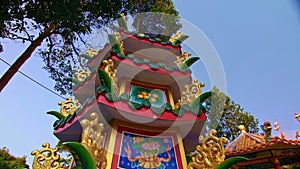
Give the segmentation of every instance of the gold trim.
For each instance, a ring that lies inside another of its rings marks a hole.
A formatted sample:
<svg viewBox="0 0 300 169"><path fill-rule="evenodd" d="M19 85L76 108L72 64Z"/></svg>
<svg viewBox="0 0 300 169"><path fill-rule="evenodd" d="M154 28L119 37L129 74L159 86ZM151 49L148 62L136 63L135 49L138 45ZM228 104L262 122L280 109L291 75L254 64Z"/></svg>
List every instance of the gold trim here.
<svg viewBox="0 0 300 169"><path fill-rule="evenodd" d="M184 169L187 168L187 164L185 150L183 144L183 140L180 134L179 135L179 131L180 130L176 131L177 135L178 145L180 152L181 159L182 163L182 165Z"/></svg>
<svg viewBox="0 0 300 169"><path fill-rule="evenodd" d="M110 136L108 140L108 144L107 157L107 168L109 169L112 165L112 163L114 151L116 140L117 134L117 130L116 126L115 121L113 121L112 126L111 133L110 131Z"/></svg>

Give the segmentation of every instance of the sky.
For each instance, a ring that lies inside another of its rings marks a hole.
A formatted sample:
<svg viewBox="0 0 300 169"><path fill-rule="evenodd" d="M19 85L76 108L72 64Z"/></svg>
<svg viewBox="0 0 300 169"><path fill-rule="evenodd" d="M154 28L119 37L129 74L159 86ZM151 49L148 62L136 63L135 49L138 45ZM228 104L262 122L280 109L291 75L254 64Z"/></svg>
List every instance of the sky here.
<svg viewBox="0 0 300 169"><path fill-rule="evenodd" d="M261 121L260 122L277 120L290 139L294 137L296 129L300 130L300 125L293 116L294 112L300 112L300 56L300 13L297 9L294 1L288 0L281 1L267 0L246 0L242 1L236 0L215 0L211 1L197 0L184 1L180 0L175 0L174 3L182 18L192 23L207 36L216 49L223 66L226 79L226 94ZM18 73L0 94L0 130L1 134L0 147L7 146L11 153L17 156L26 155L30 166L33 158L30 154L32 150L41 148L42 143L48 142L54 147L58 140L54 137L52 125L56 118L45 114L50 110L59 110L58 102L63 99L47 91ZM20 70L51 89L55 85L46 71L42 69L43 64L40 58L34 54L22 67ZM3 42L5 52L0 53L1 58L11 63L22 53L27 44ZM195 63L192 68L196 79L207 84L204 90L208 90L212 87L205 68L202 63ZM9 68L0 61L0 76ZM273 136L279 133L273 131Z"/></svg>

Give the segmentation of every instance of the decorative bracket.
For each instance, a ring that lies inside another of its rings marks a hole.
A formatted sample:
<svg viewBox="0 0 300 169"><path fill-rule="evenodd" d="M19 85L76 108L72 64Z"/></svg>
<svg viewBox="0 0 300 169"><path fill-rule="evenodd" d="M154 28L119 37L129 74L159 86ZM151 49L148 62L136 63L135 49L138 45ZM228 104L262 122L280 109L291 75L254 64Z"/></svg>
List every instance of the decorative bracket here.
<svg viewBox="0 0 300 169"><path fill-rule="evenodd" d="M199 83L198 85L198 80L193 80L192 83L193 84L185 85L185 91L182 92L182 98L176 103L175 108L177 107L177 108L179 107L183 104L191 105L195 100L198 97L202 94L202 88L206 85L203 83Z"/></svg>
<svg viewBox="0 0 300 169"><path fill-rule="evenodd" d="M80 109L80 105L78 104L78 100L72 101L74 100L70 97L68 97L65 102L60 102L57 104L61 106L60 111L61 114L66 117L71 114L73 114L79 107Z"/></svg>
<svg viewBox="0 0 300 169"><path fill-rule="evenodd" d="M99 123L99 118L97 113L94 112L90 114L90 119L92 120L85 119L80 122L80 125L81 123L83 129L82 136L81 144L87 149L96 162L97 166L101 166L101 168L106 168L107 162L106 156L106 152L103 148L104 137L102 134L103 129L104 131L104 127L103 123Z"/></svg>
<svg viewBox="0 0 300 169"><path fill-rule="evenodd" d="M43 143L42 145L43 149L41 150L35 150L31 152L32 153L30 154L35 156L33 161L32 168L35 169L66 169L66 167L58 161L60 161L60 155L57 154L58 150L59 151L57 147L53 148L50 148L50 144L48 143Z"/></svg>
<svg viewBox="0 0 300 169"><path fill-rule="evenodd" d="M224 144L228 143L228 138L222 137L220 138L216 137L217 131L215 130L211 130L208 136L205 138L201 135L199 138L200 145L196 146L197 153L193 158L192 156L192 160L193 161L188 164L188 169L211 169L217 166L224 161L225 157L225 151Z"/></svg>

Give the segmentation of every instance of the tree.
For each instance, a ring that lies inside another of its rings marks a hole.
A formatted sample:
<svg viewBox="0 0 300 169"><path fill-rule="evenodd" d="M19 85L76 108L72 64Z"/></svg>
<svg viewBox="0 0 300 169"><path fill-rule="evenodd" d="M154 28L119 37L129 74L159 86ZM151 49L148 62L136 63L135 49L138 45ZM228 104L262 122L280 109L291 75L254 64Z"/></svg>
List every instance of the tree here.
<svg viewBox="0 0 300 169"><path fill-rule="evenodd" d="M9 150L5 147L1 149L0 150L0 168L5 169L20 169L29 168L29 167L26 163L26 158L25 156L20 158L21 157L14 157L13 155L9 154Z"/></svg>
<svg viewBox="0 0 300 169"><path fill-rule="evenodd" d="M0 92L19 69L34 52L38 48L38 55L40 55L45 63L45 69L50 73L50 77L56 81L55 89L63 94L70 92L71 86L71 81L65 80L73 76L73 70L77 69L76 58L81 52L80 45L85 44L87 36L91 34L93 30L98 29L116 18L120 13L131 14L138 12L158 11L173 14L178 14L170 0L153 0L149 1L143 0L112 0L100 1L90 0L91 1L82 0L2 0L0 6L0 38L15 41L20 41L29 43L28 47L17 59L4 75L0 78ZM0 48L2 51L2 46L0 41ZM43 42L44 44L40 47Z"/></svg>
<svg viewBox="0 0 300 169"><path fill-rule="evenodd" d="M206 106L208 110L207 116L208 120L207 125L208 130L212 129L216 129L218 133L217 134L218 137L226 137L231 141L240 135L240 131L238 128L239 125L244 125L249 133L258 133L259 130L258 125L258 120L254 116L247 112L238 104L233 101L227 96L223 92L219 91L215 86L212 90L212 95L210 99L206 101Z"/></svg>

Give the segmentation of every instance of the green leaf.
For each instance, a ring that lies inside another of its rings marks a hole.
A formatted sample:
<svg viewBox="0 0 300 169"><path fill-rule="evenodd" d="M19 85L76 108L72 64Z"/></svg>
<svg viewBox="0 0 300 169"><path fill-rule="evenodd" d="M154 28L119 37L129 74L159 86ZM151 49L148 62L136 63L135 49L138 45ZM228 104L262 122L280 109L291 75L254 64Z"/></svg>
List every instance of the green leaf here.
<svg viewBox="0 0 300 169"><path fill-rule="evenodd" d="M194 57L190 58L184 62L184 65L183 63L180 69L184 69L183 70L188 68L194 63L200 59L199 57Z"/></svg>
<svg viewBox="0 0 300 169"><path fill-rule="evenodd" d="M190 107L192 108L196 108L197 107L210 97L211 97L212 92L207 92L203 93L193 101Z"/></svg>
<svg viewBox="0 0 300 169"><path fill-rule="evenodd" d="M75 142L67 142L63 144L69 149L72 155L77 163L76 164L77 166L81 166L82 168L83 169L97 169L96 163L95 161L88 151L82 144Z"/></svg>
<svg viewBox="0 0 300 169"><path fill-rule="evenodd" d="M104 87L105 88L105 92L108 92L113 93L113 88L111 80L109 76L104 70L100 69L98 69L98 78L100 82L100 85Z"/></svg>
<svg viewBox="0 0 300 169"><path fill-rule="evenodd" d="M237 157L231 157L227 159L220 164L216 167L213 169L227 169L234 165L235 164L239 162L248 160L248 158L240 156L235 156Z"/></svg>
<svg viewBox="0 0 300 169"><path fill-rule="evenodd" d="M124 93L120 95L120 98L123 100L128 101L129 99L129 95L126 93Z"/></svg>
<svg viewBox="0 0 300 169"><path fill-rule="evenodd" d="M64 119L66 117L64 116L60 113L56 111L50 111L45 114L47 114L55 116L58 120Z"/></svg>
<svg viewBox="0 0 300 169"><path fill-rule="evenodd" d="M127 102L130 107L134 109L139 109L143 107L143 105L141 104L136 103L128 101L129 102Z"/></svg>

